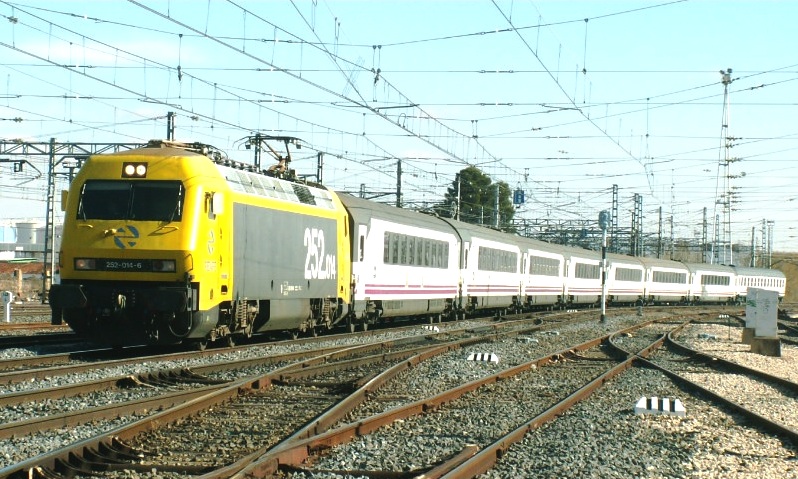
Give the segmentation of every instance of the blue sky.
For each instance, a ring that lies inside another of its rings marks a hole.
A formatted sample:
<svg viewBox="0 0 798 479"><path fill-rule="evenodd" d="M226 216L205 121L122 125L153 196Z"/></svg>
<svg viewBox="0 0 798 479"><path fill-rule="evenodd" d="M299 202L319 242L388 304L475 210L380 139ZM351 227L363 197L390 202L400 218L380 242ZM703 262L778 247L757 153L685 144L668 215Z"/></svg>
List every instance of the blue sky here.
<svg viewBox="0 0 798 479"><path fill-rule="evenodd" d="M396 189L396 161L402 159L404 203L417 206L438 202L457 171L470 164L526 193L527 201L516 215L531 220L596 220L599 210L611 208L613 184L619 187L620 227L630 228L633 194L642 195L645 232L658 231L660 207L667 236L672 215L675 237L698 237L706 207L711 237L715 215L725 219L723 201L731 198L731 241L749 244L753 227L760 242L763 220L774 221L774 249L798 251L798 215L795 211L798 140L798 34L793 24L798 15L798 3L785 1L599 2L543 1L235 1L32 1L0 3L0 90L0 137L6 140L81 142L140 142L165 136L167 111L176 112L177 140L211 143L239 161L252 161L241 139L255 132L300 137L307 143L291 164L300 173L315 173L317 151L325 151L324 180L332 188L351 191L387 192ZM32 168L14 174L10 164L0 164L0 218L44 219L44 182L33 178ZM724 130L724 88L719 70L733 68L729 88L728 128Z"/></svg>

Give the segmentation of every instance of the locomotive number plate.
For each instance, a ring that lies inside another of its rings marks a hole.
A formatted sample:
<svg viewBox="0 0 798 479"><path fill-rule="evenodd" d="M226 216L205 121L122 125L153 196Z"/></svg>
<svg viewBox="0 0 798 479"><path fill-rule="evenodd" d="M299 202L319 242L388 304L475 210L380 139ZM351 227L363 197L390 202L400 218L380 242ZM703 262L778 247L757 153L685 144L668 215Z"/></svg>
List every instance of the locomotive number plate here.
<svg viewBox="0 0 798 479"><path fill-rule="evenodd" d="M148 272L152 271L152 260L131 260L109 259L98 259L96 264L97 266L97 270L104 271L114 271L137 272Z"/></svg>

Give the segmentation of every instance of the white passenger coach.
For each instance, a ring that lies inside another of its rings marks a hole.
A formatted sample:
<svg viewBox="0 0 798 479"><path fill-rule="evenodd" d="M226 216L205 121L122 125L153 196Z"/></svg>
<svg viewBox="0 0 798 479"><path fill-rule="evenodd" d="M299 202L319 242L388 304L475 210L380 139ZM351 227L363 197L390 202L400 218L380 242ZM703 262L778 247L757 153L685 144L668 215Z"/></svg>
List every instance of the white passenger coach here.
<svg viewBox="0 0 798 479"><path fill-rule="evenodd" d="M427 315L434 321L443 317L460 318L480 310L492 310L499 316L508 311L600 305L602 294L601 252L547 243L475 225L372 202L346 194L338 194L350 217L353 297L349 307L366 324L397 317ZM771 289L783 297L786 283L783 273L775 270L680 262L607 253L606 300L608 304L644 304L743 303L749 287Z"/></svg>

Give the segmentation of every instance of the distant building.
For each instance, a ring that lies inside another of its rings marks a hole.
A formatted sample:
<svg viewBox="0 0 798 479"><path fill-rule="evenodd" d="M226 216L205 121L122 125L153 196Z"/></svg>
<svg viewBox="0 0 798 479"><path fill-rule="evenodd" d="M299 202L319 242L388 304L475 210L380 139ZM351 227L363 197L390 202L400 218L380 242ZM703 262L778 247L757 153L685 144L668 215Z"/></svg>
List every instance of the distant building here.
<svg viewBox="0 0 798 479"><path fill-rule="evenodd" d="M45 223L40 221L19 221L15 222L6 222L0 225L0 260L4 261L25 258L33 258L40 261L44 259L45 239L46 234L45 227ZM60 245L60 241L62 230L62 225L56 225L54 247L54 251L58 251Z"/></svg>

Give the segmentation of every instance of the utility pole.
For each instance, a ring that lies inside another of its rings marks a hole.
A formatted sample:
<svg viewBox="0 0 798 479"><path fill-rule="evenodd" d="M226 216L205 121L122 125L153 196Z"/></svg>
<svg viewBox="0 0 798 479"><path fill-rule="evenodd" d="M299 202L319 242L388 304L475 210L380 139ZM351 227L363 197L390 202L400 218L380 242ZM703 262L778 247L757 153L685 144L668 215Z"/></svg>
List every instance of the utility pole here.
<svg viewBox="0 0 798 479"><path fill-rule="evenodd" d="M606 322L606 302L607 288L606 284L607 270L606 249L607 249L606 241L607 235L607 230L609 226L611 217L609 212L606 210L602 210L599 214L598 222L602 233L601 260L601 307L600 322L602 323Z"/></svg>
<svg viewBox="0 0 798 479"><path fill-rule="evenodd" d="M617 184L613 184L612 191L611 225L610 238L611 252L615 253L619 253L618 227L619 205L619 189Z"/></svg>
<svg viewBox="0 0 798 479"><path fill-rule="evenodd" d="M774 239L773 235L773 231L775 224L774 220L767 220L767 236L768 240L767 249L767 262L766 267L771 269L772 265L773 243Z"/></svg>
<svg viewBox="0 0 798 479"><path fill-rule="evenodd" d="M662 208L661 205L658 209L658 233L657 254L657 258L661 258L663 253L663 225Z"/></svg>
<svg viewBox="0 0 798 479"><path fill-rule="evenodd" d="M675 254L675 250L674 227L674 217L672 214L669 218L670 228L670 254L669 259L673 261Z"/></svg>
<svg viewBox="0 0 798 479"><path fill-rule="evenodd" d="M642 249L642 195L635 193L633 199L634 203L634 207L632 215L632 219L630 243L630 256L641 256L643 252Z"/></svg>
<svg viewBox="0 0 798 479"><path fill-rule="evenodd" d="M702 250L702 254L701 258L704 263L707 263L707 246L708 238L707 236L708 234L707 209L705 206L703 209L702 234L702 239L701 244Z"/></svg>
<svg viewBox="0 0 798 479"><path fill-rule="evenodd" d="M719 261L719 253L718 249L719 241L719 235L720 217L716 213L714 221L714 240L712 245L711 258L710 264L717 264Z"/></svg>
<svg viewBox="0 0 798 479"><path fill-rule="evenodd" d="M324 153L320 151L317 154L317 170L316 177L317 181L319 184L323 184L323 159Z"/></svg>
<svg viewBox="0 0 798 479"><path fill-rule="evenodd" d="M716 203L722 206L723 221L722 228L723 233L717 248L719 250L718 255L721 264L733 264L733 247L731 227L731 202L732 192L730 183L731 181L730 164L737 160L730 157L730 151L733 139L729 133L730 113L729 86L733 81L731 77L732 69L728 68L726 71L720 70L724 92L722 124L721 139L723 146L723 157L720 165L719 172L722 171L723 181L723 192L720 198L716 199ZM717 233L715 237L720 237Z"/></svg>
<svg viewBox="0 0 798 479"><path fill-rule="evenodd" d="M167 112L167 132L166 139L170 141L174 141L175 137L175 116L176 116L174 112Z"/></svg>
<svg viewBox="0 0 798 479"><path fill-rule="evenodd" d="M402 205L402 194L401 190L402 178L402 164L401 159L397 159L397 173L396 196L396 207L401 209Z"/></svg>
<svg viewBox="0 0 798 479"><path fill-rule="evenodd" d="M455 212L455 220L460 220L461 198L461 180L460 173L456 173L457 187L456 207Z"/></svg>
<svg viewBox="0 0 798 479"><path fill-rule="evenodd" d="M48 177L47 195L46 198L47 208L45 220L45 233L43 262L42 281L42 291L41 302L45 303L45 298L49 296L50 287L55 269L54 239L55 237L55 218L54 207L55 187L54 174L56 162L55 147L55 138L51 138L49 146Z"/></svg>
<svg viewBox="0 0 798 479"><path fill-rule="evenodd" d="M494 185L496 186L495 203L495 210L496 214L495 219L495 228L499 229L500 219L500 214L499 207L500 203L499 198L499 182Z"/></svg>

